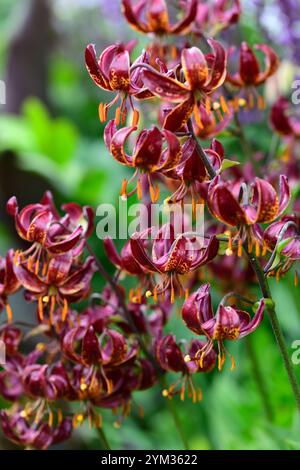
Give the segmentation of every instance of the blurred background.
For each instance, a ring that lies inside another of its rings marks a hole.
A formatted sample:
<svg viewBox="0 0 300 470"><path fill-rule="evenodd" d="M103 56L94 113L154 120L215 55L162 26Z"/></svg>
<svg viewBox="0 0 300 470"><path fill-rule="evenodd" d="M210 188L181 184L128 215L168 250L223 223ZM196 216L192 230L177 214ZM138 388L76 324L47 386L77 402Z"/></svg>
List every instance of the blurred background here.
<svg viewBox="0 0 300 470"><path fill-rule="evenodd" d="M0 105L0 256L11 246L17 247L19 242L15 237L12 223L5 213L5 203L10 196L16 195L21 206L38 201L46 189L52 189L58 205L63 201L75 201L95 207L102 202L116 203L125 170L108 155L102 140L103 126L98 119L98 103L105 100L105 94L93 84L85 69L84 49L89 42L95 43L98 51L115 41L124 41L138 37L140 50L148 39L134 33L127 25L120 12L120 2L115 0L0 0L0 79L6 84L6 105ZM176 401L176 407L191 449L300 449L300 422L269 324L266 319L263 326L251 338L250 342L245 340L228 345L237 362L236 370L231 372L227 361L222 373L215 372L197 379L203 390L203 401L198 404ZM266 90L266 97L271 102L280 93L291 94L291 83L300 71L300 6L298 0L271 1L245 0L240 25L224 33L224 40L239 44L242 37L251 44L265 42L272 45L283 60L276 81L271 81ZM104 412L104 428L113 449L181 449L182 445L166 407L166 403L158 386L148 391L136 394L131 416L117 430L110 412ZM293 287L292 275L277 283L271 281L281 323L292 355L292 342L300 337L300 303L299 288ZM247 132L257 148L267 152L273 134L265 119L258 123L248 123ZM96 432L84 426L76 430L72 439L63 448L91 449L100 447ZM265 389L260 391L249 358L252 354L259 363L265 382ZM33 314L17 295L12 304L14 312L18 318ZM174 316L168 328L177 334L178 338L188 336L178 316ZM242 158L239 144L229 138L224 141L227 151ZM109 270L113 269L105 259L100 242L95 238L92 243ZM0 450L12 447L0 434ZM138 411L140 405L144 410L144 418L140 417ZM300 379L300 364L296 368ZM97 279L96 283L101 287L101 280ZM0 408L6 404L0 400Z"/></svg>

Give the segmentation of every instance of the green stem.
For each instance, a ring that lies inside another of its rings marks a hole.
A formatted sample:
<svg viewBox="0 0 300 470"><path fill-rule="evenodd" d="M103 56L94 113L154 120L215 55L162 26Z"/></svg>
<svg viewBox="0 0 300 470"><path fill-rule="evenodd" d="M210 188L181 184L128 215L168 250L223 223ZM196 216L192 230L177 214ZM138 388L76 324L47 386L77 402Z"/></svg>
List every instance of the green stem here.
<svg viewBox="0 0 300 470"><path fill-rule="evenodd" d="M267 307L269 320L271 324L273 331L288 377L295 399L299 413L300 411L300 390L291 360L289 355L280 324L278 320L275 308L275 305L273 301L272 306L268 305ZM260 289L263 297L267 299L272 299L272 297L268 282L265 276L262 268L255 254L250 253L244 244L244 249L248 257L250 263L257 277Z"/></svg>
<svg viewBox="0 0 300 470"><path fill-rule="evenodd" d="M179 435L182 442L185 450L189 450L189 446L186 438L182 429L180 420L176 410L172 399L167 399L167 405L170 413L173 419L173 421L177 430L178 434Z"/></svg>
<svg viewBox="0 0 300 470"><path fill-rule="evenodd" d="M250 335L244 339L246 339L246 346L251 363L252 370L253 374L261 399L264 411L267 418L269 422L273 422L273 412L271 404L269 400L269 396L266 384L258 361L253 343L252 337Z"/></svg>
<svg viewBox="0 0 300 470"><path fill-rule="evenodd" d="M102 427L98 427L100 428L97 428L98 434L101 441L102 447L103 449L107 450L111 450L111 448L109 444L105 434Z"/></svg>

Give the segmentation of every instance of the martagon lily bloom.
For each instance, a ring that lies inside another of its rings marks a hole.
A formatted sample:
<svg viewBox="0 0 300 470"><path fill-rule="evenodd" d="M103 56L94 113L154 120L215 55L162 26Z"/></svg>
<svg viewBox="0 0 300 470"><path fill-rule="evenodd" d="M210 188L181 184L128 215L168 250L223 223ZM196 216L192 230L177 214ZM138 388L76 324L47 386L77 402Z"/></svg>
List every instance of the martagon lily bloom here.
<svg viewBox="0 0 300 470"><path fill-rule="evenodd" d="M127 127L117 130L115 121L111 120L107 125L105 129L104 139L107 147L114 158L120 163L127 166L135 168L135 173L129 181L124 180L122 186L121 195L126 197L128 184L136 177L138 178L136 187L138 198L141 199L142 195L142 185L139 177L141 173L146 173L148 177L150 194L152 202L157 202L159 195L159 189L157 185L154 189L151 179L151 174L158 172L162 172L167 175L179 162L182 154L182 150L179 139L171 132L166 130L160 131L155 125L149 130L145 129L141 131L136 139L132 155L128 155L125 151L125 147L128 137L138 128L134 127Z"/></svg>
<svg viewBox="0 0 300 470"><path fill-rule="evenodd" d="M202 34L205 30L208 36L215 36L219 32L227 29L230 25L235 24L239 21L241 10L240 0L215 0L212 2L205 2L199 1L198 5L196 18L193 27L193 32L196 34Z"/></svg>
<svg viewBox="0 0 300 470"><path fill-rule="evenodd" d="M202 394L201 389L195 388L192 379L192 375L198 372L209 372L214 369L216 362L216 355L213 349L206 355L201 364L199 360L195 359L196 351L205 347L206 343L198 340L192 340L189 345L187 345L184 353L180 348L176 341L175 335L169 334L159 339L156 344L156 354L157 360L162 369L166 371L179 372L183 375L176 382L172 384L161 393L168 398L172 398L175 394L179 394L182 401L184 400L187 386L188 397L190 397L194 403L202 399Z"/></svg>
<svg viewBox="0 0 300 470"><path fill-rule="evenodd" d="M124 124L127 112L126 102L127 96L133 113L133 126L137 123L139 118L138 111L133 107L132 96L138 99L145 99L153 96L149 91L144 89L141 80L139 71L135 70L131 71L130 60L130 52L132 48L132 44L125 46L122 44L114 44L108 47L103 51L98 59L96 53L95 47L92 43L86 47L85 56L86 67L90 76L96 85L105 90L117 94L109 104L100 103L99 108L99 117L101 122L106 121L108 109L121 99L121 104L117 107L115 117L117 123L121 122ZM141 56L136 59L132 66L139 64L149 64L149 58L147 52L143 52Z"/></svg>
<svg viewBox="0 0 300 470"><path fill-rule="evenodd" d="M182 292L182 287L179 279L179 275L184 275L206 264L214 258L218 252L219 243L217 239L213 237L200 243L195 237L189 238L183 235L176 236L173 224L165 224L158 232L153 242L152 251L152 255L149 256L143 245L143 239L149 234L149 230L135 234L131 238L131 248L133 255L138 263L146 270L150 273L157 273L162 275L162 281L154 287L153 291L147 291L146 296L154 296L154 298L170 289L170 299L172 304L174 302L175 292L175 288L179 288L180 295Z"/></svg>
<svg viewBox="0 0 300 470"><path fill-rule="evenodd" d="M53 326L53 316L57 306L62 306L62 322L66 319L69 303L74 302L78 302L86 297L90 290L90 281L96 269L93 257L87 258L83 264L74 264L72 252L70 253L61 255L51 259L47 266L47 271L42 274L29 270L27 265L17 260L14 267L17 278L26 291L26 295L29 300L38 300L38 314L40 321L43 321L44 315L44 308L49 306L49 322Z"/></svg>
<svg viewBox="0 0 300 470"><path fill-rule="evenodd" d="M287 179L284 175L280 175L279 196L274 187L267 181L260 178L256 178L253 184L249 185L239 182L237 184L221 181L220 177L216 177L210 184L208 191L208 207L214 217L225 224L238 229L235 239L239 241L239 254L242 247L241 245L247 238L250 246L252 246L252 241L261 242L260 231L257 224L262 223L268 223L272 222L282 214L289 204L290 198L290 190Z"/></svg>
<svg viewBox="0 0 300 470"><path fill-rule="evenodd" d="M10 323L12 320L12 311L10 306L8 302L8 297L16 292L21 286L20 282L15 274L14 267L14 260L15 254L13 250L9 250L5 258L0 258L0 313L5 306L7 314L7 316Z"/></svg>
<svg viewBox="0 0 300 470"><path fill-rule="evenodd" d="M271 125L276 131L282 135L287 136L292 136L300 138L300 118L295 116L291 113L290 103L286 98L280 97L273 105L271 109L270 117Z"/></svg>
<svg viewBox="0 0 300 470"><path fill-rule="evenodd" d="M162 74L148 67L143 67L143 83L153 94L168 102L180 103L168 114L168 128L179 128L185 125L193 112L196 121L200 127L203 127L198 105L201 103L205 105L209 111L211 107L209 96L224 83L226 75L226 53L222 45L213 39L209 39L208 43L213 51L205 55L201 50L196 47L187 48L182 51L181 58L181 63L184 76L183 82L168 76ZM224 111L227 111L225 100L221 100L224 106Z"/></svg>
<svg viewBox="0 0 300 470"><path fill-rule="evenodd" d="M224 344L224 340L236 340L245 337L254 331L259 325L263 319L263 315L265 304L265 300L261 298L255 314L252 319L247 312L239 309L234 306L224 306L221 302L215 315L211 305L210 284L203 284L195 293L191 294L185 302L182 309L182 317L188 328L198 335L207 337L208 341L204 346L197 351L194 357L202 363L205 357L212 349L216 340L218 344L218 367L220 371L226 358L226 350ZM236 367L232 356L231 355L232 364L232 368ZM194 359L187 356L187 360Z"/></svg>
<svg viewBox="0 0 300 470"><path fill-rule="evenodd" d="M254 96L257 95L255 88L262 84L271 76L275 74L279 66L279 60L274 50L269 46L265 44L259 44L255 45L255 48L263 53L265 57L265 67L262 71L256 56L253 51L246 42L243 42L240 47L239 52L239 70L233 74L227 71L226 81L232 85L241 89L246 89L248 97L248 104L250 108L254 106ZM265 105L262 96L257 96L257 105L259 109L264 109ZM235 51L235 48L231 48L228 53L228 60L232 56Z"/></svg>
<svg viewBox="0 0 300 470"><path fill-rule="evenodd" d="M164 0L143 0L136 2L133 0L122 0L122 10L125 17L129 24L136 30L142 33L155 33L156 35L175 34L186 34L190 31L192 24L195 19L197 11L197 0L187 0L182 9L184 14L180 20L173 24L170 23L167 2Z"/></svg>

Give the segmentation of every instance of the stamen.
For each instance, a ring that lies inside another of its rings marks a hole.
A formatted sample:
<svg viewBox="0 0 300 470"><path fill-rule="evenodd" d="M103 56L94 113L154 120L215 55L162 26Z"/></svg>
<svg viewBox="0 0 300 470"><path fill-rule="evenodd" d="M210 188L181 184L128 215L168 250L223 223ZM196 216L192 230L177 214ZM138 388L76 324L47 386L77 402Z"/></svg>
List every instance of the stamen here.
<svg viewBox="0 0 300 470"><path fill-rule="evenodd" d="M205 102L205 107L207 114L210 114L211 112L211 102L209 98L207 96Z"/></svg>
<svg viewBox="0 0 300 470"><path fill-rule="evenodd" d="M63 420L63 416L62 411L63 410L59 409L57 411L57 418L59 426L61 424Z"/></svg>
<svg viewBox="0 0 300 470"><path fill-rule="evenodd" d="M263 97L264 96L259 95L257 101L257 105L259 110L265 110L266 106L265 101Z"/></svg>
<svg viewBox="0 0 300 470"><path fill-rule="evenodd" d="M104 103L101 102L99 105L98 109L100 122L105 122L104 104Z"/></svg>
<svg viewBox="0 0 300 470"><path fill-rule="evenodd" d="M294 277L294 283L295 287L298 287L299 283L299 279L298 272L299 271L295 270Z"/></svg>
<svg viewBox="0 0 300 470"><path fill-rule="evenodd" d="M133 127L137 126L137 125L139 121L139 114L138 110L134 109L133 114L132 121L132 125Z"/></svg>
<svg viewBox="0 0 300 470"><path fill-rule="evenodd" d="M262 250L262 256L264 257L266 255L267 251L267 246L264 240Z"/></svg>
<svg viewBox="0 0 300 470"><path fill-rule="evenodd" d="M137 184L137 194L138 200L141 200L143 195L141 182L140 179L138 179ZM150 193L151 195L151 192Z"/></svg>
<svg viewBox="0 0 300 470"><path fill-rule="evenodd" d="M123 179L121 187L120 194L122 198L126 197L127 187L128 182L127 179Z"/></svg>
<svg viewBox="0 0 300 470"><path fill-rule="evenodd" d="M175 291L173 285L171 288L171 293L170 300L171 304L174 304L175 298Z"/></svg>
<svg viewBox="0 0 300 470"><path fill-rule="evenodd" d="M220 100L221 108L224 114L225 112L225 114L229 113L229 109L225 98L221 95L219 99Z"/></svg>
<svg viewBox="0 0 300 470"><path fill-rule="evenodd" d="M53 320L54 311L56 302L56 298L53 294L51 297L50 304L49 321L50 325L53 325L54 323L54 318Z"/></svg>
<svg viewBox="0 0 300 470"><path fill-rule="evenodd" d="M255 253L258 258L260 255L260 245L258 241L256 241L255 244Z"/></svg>
<svg viewBox="0 0 300 470"><path fill-rule="evenodd" d="M157 287L155 287L153 291L153 299L156 304L158 301Z"/></svg>
<svg viewBox="0 0 300 470"><path fill-rule="evenodd" d="M241 257L242 256L243 244L242 239L239 239L238 242L238 249L237 253L238 257Z"/></svg>
<svg viewBox="0 0 300 470"><path fill-rule="evenodd" d="M253 93L249 93L248 98L248 103L249 109L253 109L254 107L254 98Z"/></svg>
<svg viewBox="0 0 300 470"><path fill-rule="evenodd" d="M125 105L121 114L121 123L124 127L125 121L126 123L127 110L126 106Z"/></svg>
<svg viewBox="0 0 300 470"><path fill-rule="evenodd" d="M189 296L189 290L187 287L185 290L185 300L187 300Z"/></svg>
<svg viewBox="0 0 300 470"><path fill-rule="evenodd" d="M151 291L150 290L146 291L146 295L145 293L147 299L148 298L149 298L153 295Z"/></svg>
<svg viewBox="0 0 300 470"><path fill-rule="evenodd" d="M121 108L119 107L117 107L115 113L115 122L117 126L120 124L121 114Z"/></svg>
<svg viewBox="0 0 300 470"><path fill-rule="evenodd" d="M66 299L64 299L63 303L63 307L61 317L62 322L65 322L67 316L68 310L68 303Z"/></svg>
<svg viewBox="0 0 300 470"><path fill-rule="evenodd" d="M43 299L41 295L38 299L38 316L40 321L42 322L43 320Z"/></svg>
<svg viewBox="0 0 300 470"><path fill-rule="evenodd" d="M50 409L49 411L48 424L48 426L51 428L53 425L53 413Z"/></svg>
<svg viewBox="0 0 300 470"><path fill-rule="evenodd" d="M6 307L6 311L8 322L8 323L12 323L13 319L13 313L11 308L9 304L6 304L5 307Z"/></svg>

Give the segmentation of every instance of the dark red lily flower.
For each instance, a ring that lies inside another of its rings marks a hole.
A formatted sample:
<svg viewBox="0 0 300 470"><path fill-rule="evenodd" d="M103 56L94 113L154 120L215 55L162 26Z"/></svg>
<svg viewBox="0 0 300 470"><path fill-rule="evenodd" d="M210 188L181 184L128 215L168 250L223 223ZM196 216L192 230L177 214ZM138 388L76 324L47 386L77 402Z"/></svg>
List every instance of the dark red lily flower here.
<svg viewBox="0 0 300 470"><path fill-rule="evenodd" d="M137 262L146 270L151 273L157 273L161 274L163 278L161 283L153 288L153 292L148 291L146 295L155 297L170 289L171 303L174 302L175 289L176 285L181 290L181 284L178 276L188 273L206 264L210 261L217 255L219 244L218 240L214 237L202 244L197 241L195 237L189 238L183 235L176 237L173 224L165 224L159 231L153 242L152 251L152 256L148 255L143 245L142 241L148 233L148 231L133 235L130 241L132 252Z"/></svg>
<svg viewBox="0 0 300 470"><path fill-rule="evenodd" d="M53 401L61 399L67 395L69 391L69 382L67 378L67 373L61 364L55 364L51 367L46 364L42 365L38 364L34 364L26 367L22 374L22 381L25 393L32 397L41 397L46 399L49 401Z"/></svg>
<svg viewBox="0 0 300 470"><path fill-rule="evenodd" d="M150 175L156 172L162 172L166 174L171 170L179 163L182 153L181 145L178 138L171 132L166 130L160 131L157 127L153 126L149 131L145 129L141 131L136 139L132 155L128 155L125 151L125 145L131 133L137 129L136 127L127 127L117 130L115 121L113 120L106 125L104 137L106 145L112 155L119 163L137 169L130 181L137 176L138 177L137 188L138 197L142 198L142 187L139 176L140 172L146 172L148 176L150 191L152 202L156 202L159 197L159 192L158 187L153 187ZM126 195L126 189L129 182L124 179L122 187L121 195Z"/></svg>
<svg viewBox="0 0 300 470"><path fill-rule="evenodd" d="M200 362L195 356L199 348L205 347L205 343L197 340L192 341L184 353L176 342L175 335L169 334L158 340L156 347L156 354L157 360L162 369L167 371L180 372L183 377L178 381L167 389L163 390L163 396L170 398L179 392L181 400L184 400L186 385L188 390L188 396L193 398L193 402L195 402L202 399L202 394L200 389L195 389L192 380L191 375L197 372L209 372L214 368L216 361L216 355L213 349L211 350L201 365ZM180 389L177 388L178 382L181 382Z"/></svg>
<svg viewBox="0 0 300 470"><path fill-rule="evenodd" d="M143 276L144 272L143 268L137 263L132 253L131 248L130 241L126 242L124 246L121 251L120 255L118 254L114 243L111 238L107 237L103 242L104 248L108 258L116 267L125 272L131 275Z"/></svg>
<svg viewBox="0 0 300 470"><path fill-rule="evenodd" d="M183 200L185 196L189 193L191 194L193 206L198 203L202 202L202 199L198 191L198 184L206 180L209 180L209 176L205 167L197 152L195 140L192 138L187 139L182 148L182 157L180 162L174 170L172 171L170 176L174 179L178 179L182 181L181 185L178 188L168 199L168 202L176 203ZM213 140L209 149L204 149L205 153L216 172L220 170L224 156L224 150L220 142L214 139Z"/></svg>
<svg viewBox="0 0 300 470"><path fill-rule="evenodd" d="M184 15L180 20L173 24L170 23L167 2L164 0L143 0L135 2L132 0L122 0L122 10L125 17L129 24L136 30L142 33L154 33L158 35L173 34L187 34L191 29L192 24L195 19L197 11L197 0L186 0L183 10L184 10Z"/></svg>
<svg viewBox="0 0 300 470"><path fill-rule="evenodd" d="M138 69L131 72L130 59L130 52L132 44L125 46L122 44L114 44L108 47L103 51L98 59L96 53L95 47L92 43L86 47L85 56L86 67L90 76L96 85L105 90L117 94L109 104L100 103L99 108L99 115L101 123L106 121L108 109L121 99L121 103L116 112L116 120L118 124L121 120L124 125L127 113L126 102L126 98L129 97L130 105L134 113L133 118L133 126L138 122L138 112L134 109L131 97L133 96L139 99L145 99L153 96L149 91L145 90ZM149 64L149 58L147 52L143 52L142 54L132 65L133 68L138 64Z"/></svg>
<svg viewBox="0 0 300 470"><path fill-rule="evenodd" d="M12 312L11 308L8 303L8 297L18 291L21 285L15 274L14 269L14 258L15 254L13 250L9 250L6 255L5 259L0 257L0 312L5 306L9 323L12 321Z"/></svg>
<svg viewBox="0 0 300 470"><path fill-rule="evenodd" d="M233 85L240 88L252 86L256 87L262 84L277 71L279 64L279 60L273 49L265 44L259 44L255 45L255 49L262 51L265 56L265 69L261 72L257 58L253 51L245 41L241 45L239 52L239 71L232 75L231 73L227 72L226 80ZM233 53L235 49L230 49L229 55Z"/></svg>
<svg viewBox="0 0 300 470"><path fill-rule="evenodd" d="M45 306L49 307L49 319L51 326L53 323L53 317L55 310L57 304L62 306L62 321L64 321L68 312L68 304L74 302L78 302L86 297L90 290L90 285L91 279L96 269L93 257L87 258L83 264L79 265L73 264L72 254L68 253L56 257L51 259L47 267L47 272L42 276L34 272L29 270L26 264L21 262L17 261L15 265L15 269L16 275L19 281L26 290L27 298L31 300L38 300L38 312L40 320L43 321L43 314Z"/></svg>
<svg viewBox="0 0 300 470"><path fill-rule="evenodd" d="M199 104L199 119L193 119L193 127L196 135L200 138L205 140L210 139L216 136L228 127L231 122L233 118L234 113L231 107L226 108L224 114L221 114L220 110L217 106L216 112L207 111L204 105ZM216 119L215 113L218 117ZM218 106L218 103L215 104Z"/></svg>
<svg viewBox="0 0 300 470"><path fill-rule="evenodd" d="M300 260L300 218L294 215L288 215L268 226L264 232L263 239L266 247L272 251L276 249L277 253L272 264L267 271L268 276L275 276L278 281L281 276L290 270L290 269L296 261ZM298 287L299 281L298 271L295 269L294 280L295 287Z"/></svg>
<svg viewBox="0 0 300 470"><path fill-rule="evenodd" d="M227 61L225 51L221 44L213 39L209 39L208 42L211 47L213 52L205 55L201 50L195 47L187 48L182 51L181 58L182 68L186 82L184 83L176 79L160 73L147 67L143 69L143 83L153 94L168 102L180 103L168 114L168 121L167 128L174 129L184 126L193 112L196 122L199 121L199 125L202 126L199 110L199 103L204 103L207 108L211 108L210 102L208 96L223 84L226 76L226 65Z"/></svg>
<svg viewBox="0 0 300 470"><path fill-rule="evenodd" d="M213 2L198 2L197 14L193 28L193 32L200 35L206 32L206 36L214 36L221 31L227 29L230 25L235 24L239 21L241 10L240 0L216 0Z"/></svg>
<svg viewBox="0 0 300 470"><path fill-rule="evenodd" d="M41 203L28 205L19 212L17 200L15 197L10 198L7 204L7 210L10 215L14 217L16 229L19 236L26 241L32 244L30 248L22 253L22 257L28 259L28 267L31 268L33 263L39 260L44 249L49 256L62 254L73 250L74 257L79 255L82 250L85 240L91 233L93 229L93 211L89 206L81 207L73 202L63 206L65 214L62 218L55 207L51 192L46 192L40 202Z"/></svg>
<svg viewBox="0 0 300 470"><path fill-rule="evenodd" d="M256 178L253 184L248 186L240 182L234 184L227 182L222 182L218 177L213 180L209 187L207 203L212 215L219 220L229 226L238 227L238 231L236 238L242 242L247 238L251 241L254 239L260 242L258 223L268 223L273 221L280 216L287 207L290 200L290 190L287 179L284 175L280 175L280 182L279 197L273 186L267 181L260 178Z"/></svg>
<svg viewBox="0 0 300 470"><path fill-rule="evenodd" d="M280 97L273 105L271 109L270 119L272 127L279 133L285 136L289 136L300 137L300 119L290 113L291 110L289 101L285 97Z"/></svg>
<svg viewBox="0 0 300 470"><path fill-rule="evenodd" d="M43 422L39 422L34 425L30 423L29 418L24 410L17 412L8 413L4 411L0 411L0 418L3 431L6 437L17 444L25 447L29 446L38 449L46 449L53 444L65 441L70 437L72 430L72 420L68 418L63 419L56 427L52 427L48 424Z"/></svg>
<svg viewBox="0 0 300 470"><path fill-rule="evenodd" d="M238 309L234 306L224 306L221 302L215 315L211 307L210 284L203 284L200 288L187 299L184 304L182 310L182 317L188 328L198 335L206 336L208 340L204 347L198 350L195 356L201 363L204 358L212 349L214 345L214 341L218 342L219 353L218 358L219 362L218 367L221 369L226 357L226 351L223 342L225 340L236 340L244 337L253 332L259 325L262 322L265 303L264 299L260 300L257 310L253 318L245 311ZM233 358L231 355L233 369L235 365Z"/></svg>

